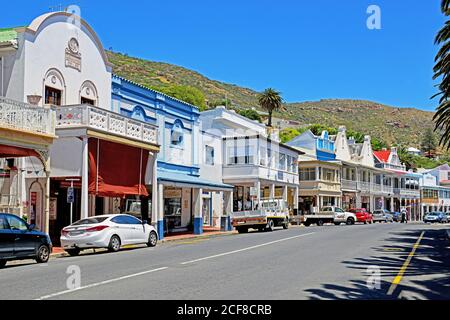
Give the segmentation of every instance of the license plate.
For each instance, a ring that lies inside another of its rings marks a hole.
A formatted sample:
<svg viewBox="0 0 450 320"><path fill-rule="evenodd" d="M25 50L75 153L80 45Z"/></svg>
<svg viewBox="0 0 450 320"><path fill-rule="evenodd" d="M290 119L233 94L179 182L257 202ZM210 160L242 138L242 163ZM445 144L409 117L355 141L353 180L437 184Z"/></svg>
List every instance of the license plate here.
<svg viewBox="0 0 450 320"><path fill-rule="evenodd" d="M70 237L71 236L75 236L80 235L84 233L84 231L71 231L73 232L69 232Z"/></svg>

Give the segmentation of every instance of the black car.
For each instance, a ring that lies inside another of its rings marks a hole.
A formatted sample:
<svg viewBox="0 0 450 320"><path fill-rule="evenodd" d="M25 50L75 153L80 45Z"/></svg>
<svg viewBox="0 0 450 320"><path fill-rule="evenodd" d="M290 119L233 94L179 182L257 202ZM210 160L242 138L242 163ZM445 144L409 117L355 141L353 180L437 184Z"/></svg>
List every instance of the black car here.
<svg viewBox="0 0 450 320"><path fill-rule="evenodd" d="M48 262L52 249L52 244L50 238L47 234L34 230L34 225L30 226L22 219L14 215L0 213L0 268L4 267L8 261L28 259L34 259L39 263L44 263Z"/></svg>

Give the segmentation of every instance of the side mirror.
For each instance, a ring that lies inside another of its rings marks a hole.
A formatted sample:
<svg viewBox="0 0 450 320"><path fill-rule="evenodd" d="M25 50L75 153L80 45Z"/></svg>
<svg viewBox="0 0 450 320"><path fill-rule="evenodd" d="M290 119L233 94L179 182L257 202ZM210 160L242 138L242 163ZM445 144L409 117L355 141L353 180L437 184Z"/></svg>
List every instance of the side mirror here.
<svg viewBox="0 0 450 320"><path fill-rule="evenodd" d="M144 225L148 224L148 221L147 220L143 220L142 223Z"/></svg>
<svg viewBox="0 0 450 320"><path fill-rule="evenodd" d="M35 230L36 226L37 225L33 224L29 226L29 231L31 231Z"/></svg>

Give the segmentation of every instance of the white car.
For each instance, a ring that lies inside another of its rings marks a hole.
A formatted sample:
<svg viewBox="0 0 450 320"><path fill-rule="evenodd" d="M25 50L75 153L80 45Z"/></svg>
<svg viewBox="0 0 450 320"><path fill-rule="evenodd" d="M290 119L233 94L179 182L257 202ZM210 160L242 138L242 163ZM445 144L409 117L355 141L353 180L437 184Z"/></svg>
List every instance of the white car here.
<svg viewBox="0 0 450 320"><path fill-rule="evenodd" d="M121 214L115 215L108 215L92 217L78 221L63 229L61 233L61 245L68 254L72 256L77 256L82 250L96 248L107 248L112 252L116 252L120 250L121 246L136 244L146 244L150 247L156 246L158 239L158 235L155 228L130 215Z"/></svg>

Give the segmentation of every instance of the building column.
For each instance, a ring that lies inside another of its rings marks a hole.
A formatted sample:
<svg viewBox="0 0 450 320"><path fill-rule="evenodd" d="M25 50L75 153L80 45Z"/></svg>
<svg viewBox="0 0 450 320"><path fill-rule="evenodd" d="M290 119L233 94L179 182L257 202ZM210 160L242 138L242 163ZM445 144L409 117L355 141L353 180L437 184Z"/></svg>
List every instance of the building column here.
<svg viewBox="0 0 450 320"><path fill-rule="evenodd" d="M256 180L254 187L256 188L257 192L256 204L259 210L261 207L261 183L259 179L257 182Z"/></svg>
<svg viewBox="0 0 450 320"><path fill-rule="evenodd" d="M296 187L294 190L294 210L297 210L298 212L299 206L299 187Z"/></svg>
<svg viewBox="0 0 450 320"><path fill-rule="evenodd" d="M195 188L197 189L193 189L193 199L194 221L194 234L198 235L203 234L203 217L202 213L203 203L203 199L202 195L203 193L203 189L199 188Z"/></svg>
<svg viewBox="0 0 450 320"><path fill-rule="evenodd" d="M394 212L394 198L391 197L390 200L390 207L389 211Z"/></svg>
<svg viewBox="0 0 450 320"><path fill-rule="evenodd" d="M275 198L275 184L271 184L269 188L270 188L269 197L270 200L274 200Z"/></svg>
<svg viewBox="0 0 450 320"><path fill-rule="evenodd" d="M157 184L157 190L158 188L157 197L157 209L157 230L159 237L160 240L164 239L165 230L164 211L164 185L162 184Z"/></svg>
<svg viewBox="0 0 450 320"><path fill-rule="evenodd" d="M46 182L44 200L44 210L43 225L43 229L46 234L49 234L50 230L49 228L50 222L50 172L46 172Z"/></svg>
<svg viewBox="0 0 450 320"><path fill-rule="evenodd" d="M225 191L224 194L224 216L221 218L225 221L223 221L221 231L232 231L231 219L233 207L233 191Z"/></svg>
<svg viewBox="0 0 450 320"><path fill-rule="evenodd" d="M288 186L286 185L287 186L283 186L283 201L286 201L287 203L288 199Z"/></svg>
<svg viewBox="0 0 450 320"><path fill-rule="evenodd" d="M88 141L88 137L83 137L82 140L82 174L81 172L82 177L81 198L81 219L86 219L89 215L89 173L88 169L89 165L89 160Z"/></svg>
<svg viewBox="0 0 450 320"><path fill-rule="evenodd" d="M153 169L152 176L152 195L151 222L153 226L157 228L158 220L158 190L157 169L157 154L153 152L153 161L152 171Z"/></svg>

